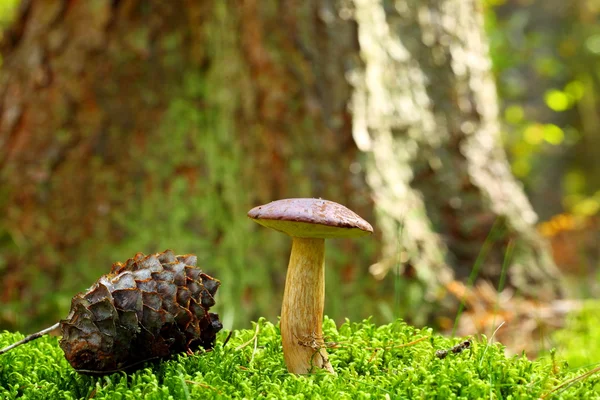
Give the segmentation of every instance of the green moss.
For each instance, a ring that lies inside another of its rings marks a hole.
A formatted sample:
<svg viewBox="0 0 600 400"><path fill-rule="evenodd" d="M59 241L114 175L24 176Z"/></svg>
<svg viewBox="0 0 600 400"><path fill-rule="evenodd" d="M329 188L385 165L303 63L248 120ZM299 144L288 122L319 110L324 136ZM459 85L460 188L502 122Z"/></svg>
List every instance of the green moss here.
<svg viewBox="0 0 600 400"><path fill-rule="evenodd" d="M556 351L558 356L566 360L571 368L585 367L589 367L598 362L598 358L600 358L600 330L600 302L596 301L588 301L580 312L574 313L567 319L566 329L556 332L553 338L556 344Z"/></svg>
<svg viewBox="0 0 600 400"><path fill-rule="evenodd" d="M270 398L339 399L387 398L494 399L535 399L559 384L575 376L575 372L558 372L552 365L529 361L524 357L506 357L500 344L489 345L485 339L474 340L470 348L442 359L435 356L436 350L449 348L460 341L433 335L429 329L419 330L399 321L379 327L368 321L357 323L347 322L337 329L331 319L326 319L324 329L331 359L337 375L322 373L306 376L296 376L287 373L283 360L278 327L262 319L258 323L258 335L255 329L235 331L230 341L223 345L227 332L221 332L215 351L192 356L180 355L166 362L150 364L143 369L131 374L119 373L103 377L90 377L77 374L67 363L58 345L58 337L46 337L13 350L0 358L0 397L4 399L26 398L31 399L61 398L128 399ZM593 376L558 393L553 398L588 398L600 381ZM5 333L0 336L0 347L22 338L21 334Z"/></svg>

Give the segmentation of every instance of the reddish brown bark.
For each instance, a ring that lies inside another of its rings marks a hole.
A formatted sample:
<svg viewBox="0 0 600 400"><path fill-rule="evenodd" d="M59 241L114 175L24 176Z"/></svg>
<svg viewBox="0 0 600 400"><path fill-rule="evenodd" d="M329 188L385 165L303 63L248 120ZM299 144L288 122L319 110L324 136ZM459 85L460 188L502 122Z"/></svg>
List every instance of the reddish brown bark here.
<svg viewBox="0 0 600 400"><path fill-rule="evenodd" d="M322 17L332 11L320 2L238 1L59 1L25 0L14 24L3 40L3 77L0 87L0 180L2 189L0 237L5 267L0 273L4 286L3 302L18 300L20 305L4 315L4 323L22 325L24 320L17 321L19 306L37 316L41 298L49 301L55 286L73 291L84 287L117 260L133 251L158 251L168 247L186 246L175 251L201 252L209 267L218 260L225 269L218 277L239 276L242 269L272 267L221 292L231 297L229 308L237 308L243 291L279 297L278 283L282 283L288 244L262 232L235 247L236 238L247 238L255 228L243 220L246 210L259 203L282 197L322 196L345 204L369 218L371 205L363 179L348 168L357 159L347 107L351 86L343 78L348 60L357 50L354 22ZM279 311L264 309L271 302L254 299L243 307L253 315L276 315ZM358 261L342 256L343 268L358 269ZM264 244L262 249L248 250L253 240ZM177 236L162 236L175 223ZM169 221L175 213L187 215L178 222ZM62 316L66 310L56 309L50 317ZM353 282L367 273L362 266ZM173 204L172 196L186 196ZM355 251L355 244L342 243ZM281 272L274 268L281 261Z"/></svg>

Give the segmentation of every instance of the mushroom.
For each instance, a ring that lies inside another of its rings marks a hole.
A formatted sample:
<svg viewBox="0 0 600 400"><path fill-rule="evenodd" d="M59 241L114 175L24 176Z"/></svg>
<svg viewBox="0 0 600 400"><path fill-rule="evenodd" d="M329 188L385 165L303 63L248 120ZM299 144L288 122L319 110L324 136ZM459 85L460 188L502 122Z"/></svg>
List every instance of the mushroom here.
<svg viewBox="0 0 600 400"><path fill-rule="evenodd" d="M335 202L319 199L305 198L278 200L265 205L256 207L248 212L248 217L262 225L287 234L292 237L292 247L285 284L280 323L284 357L289 373L306 374L312 372L314 367L334 372L325 349L322 330L325 288L324 261L324 238L345 238L362 236L374 232L371 225L349 209Z"/></svg>

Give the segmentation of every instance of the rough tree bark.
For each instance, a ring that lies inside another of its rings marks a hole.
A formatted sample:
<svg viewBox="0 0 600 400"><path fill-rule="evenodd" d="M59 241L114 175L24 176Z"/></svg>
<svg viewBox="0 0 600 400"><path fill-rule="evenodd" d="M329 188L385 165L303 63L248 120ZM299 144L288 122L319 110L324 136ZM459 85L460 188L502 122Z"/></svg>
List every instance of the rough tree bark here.
<svg viewBox="0 0 600 400"><path fill-rule="evenodd" d="M476 265L479 254L484 257L479 276L498 284L508 241L514 241L515 253L510 261L508 284L519 289L523 294L543 299L555 298L559 292L558 273L544 243L539 238L533 226L537 218L521 188L512 175L500 141L497 100L483 28L480 3L474 0L434 1L402 0L391 2L376 0L355 0L355 14L359 29L359 38L365 69L351 79L356 89L353 102L355 139L360 149L368 154L367 179L372 189L384 241L383 258L372 271L383 276L399 258L426 284L429 295L435 297L435 288L451 279L451 270L458 279L465 280ZM488 253L484 243L489 234L493 246Z"/></svg>
<svg viewBox="0 0 600 400"><path fill-rule="evenodd" d="M352 88L343 78L357 54L356 24L336 17L331 3L316 1L249 1L25 0L11 29L4 34L2 76L0 87L0 182L1 193L0 254L3 311L0 320L4 326L23 329L30 320L39 325L66 315L70 296L109 270L111 262L131 257L136 251L153 252L172 246L176 252L197 252L205 268L223 281L219 303L226 324L242 324L261 315L275 319L283 290L289 242L279 236L257 230L244 216L251 207L277 198L319 196L345 204L368 219L372 207L363 176L350 166L358 164L358 152L351 136L351 116L347 108ZM365 294L359 294L369 273L363 265L373 261L374 247L343 240L330 249L329 279L344 282L344 292L332 293L328 314L356 316L370 313Z"/></svg>
<svg viewBox="0 0 600 400"><path fill-rule="evenodd" d="M0 88L0 227L2 302L18 304L3 308L0 324L23 329L30 316L42 316L39 325L64 315L74 288L81 289L107 271L111 262L173 246L176 252L196 252L210 273L223 280L218 302L226 325L242 325L262 314L272 319L280 312L270 304L280 304L289 241L250 225L244 215L251 206L282 197L319 196L342 203L371 220L374 194L386 258L395 252L399 224L403 221L402 247L426 284L446 281L453 266L461 277L470 266L494 220L500 215L522 250L513 267L515 287L532 278L545 292L552 292L552 266L531 228L535 217L508 171L497 137L496 105L478 14L472 2L397 2L395 10L389 2L239 0L172 1L106 0L24 0L12 29L3 36L3 61ZM342 241L328 250L328 279L343 285L329 285L326 314L358 319L377 312L365 265L373 261L376 247L373 243ZM484 276L495 278L502 249L495 249ZM367 155L366 168L370 190L364 180L355 140ZM53 295L59 286L65 295ZM352 100L354 116L347 109Z"/></svg>

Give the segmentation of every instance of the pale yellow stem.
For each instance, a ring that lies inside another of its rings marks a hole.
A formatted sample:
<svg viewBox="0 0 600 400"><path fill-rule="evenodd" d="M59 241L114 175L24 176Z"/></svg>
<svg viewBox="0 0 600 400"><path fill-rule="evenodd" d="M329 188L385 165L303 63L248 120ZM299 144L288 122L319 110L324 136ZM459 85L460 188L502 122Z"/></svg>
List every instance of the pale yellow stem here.
<svg viewBox="0 0 600 400"><path fill-rule="evenodd" d="M298 238L294 237L287 274L281 314L281 331L284 357L289 373L306 374L319 368L334 372L325 349L322 330L322 326L325 291L324 258L324 239L310 238Z"/></svg>

